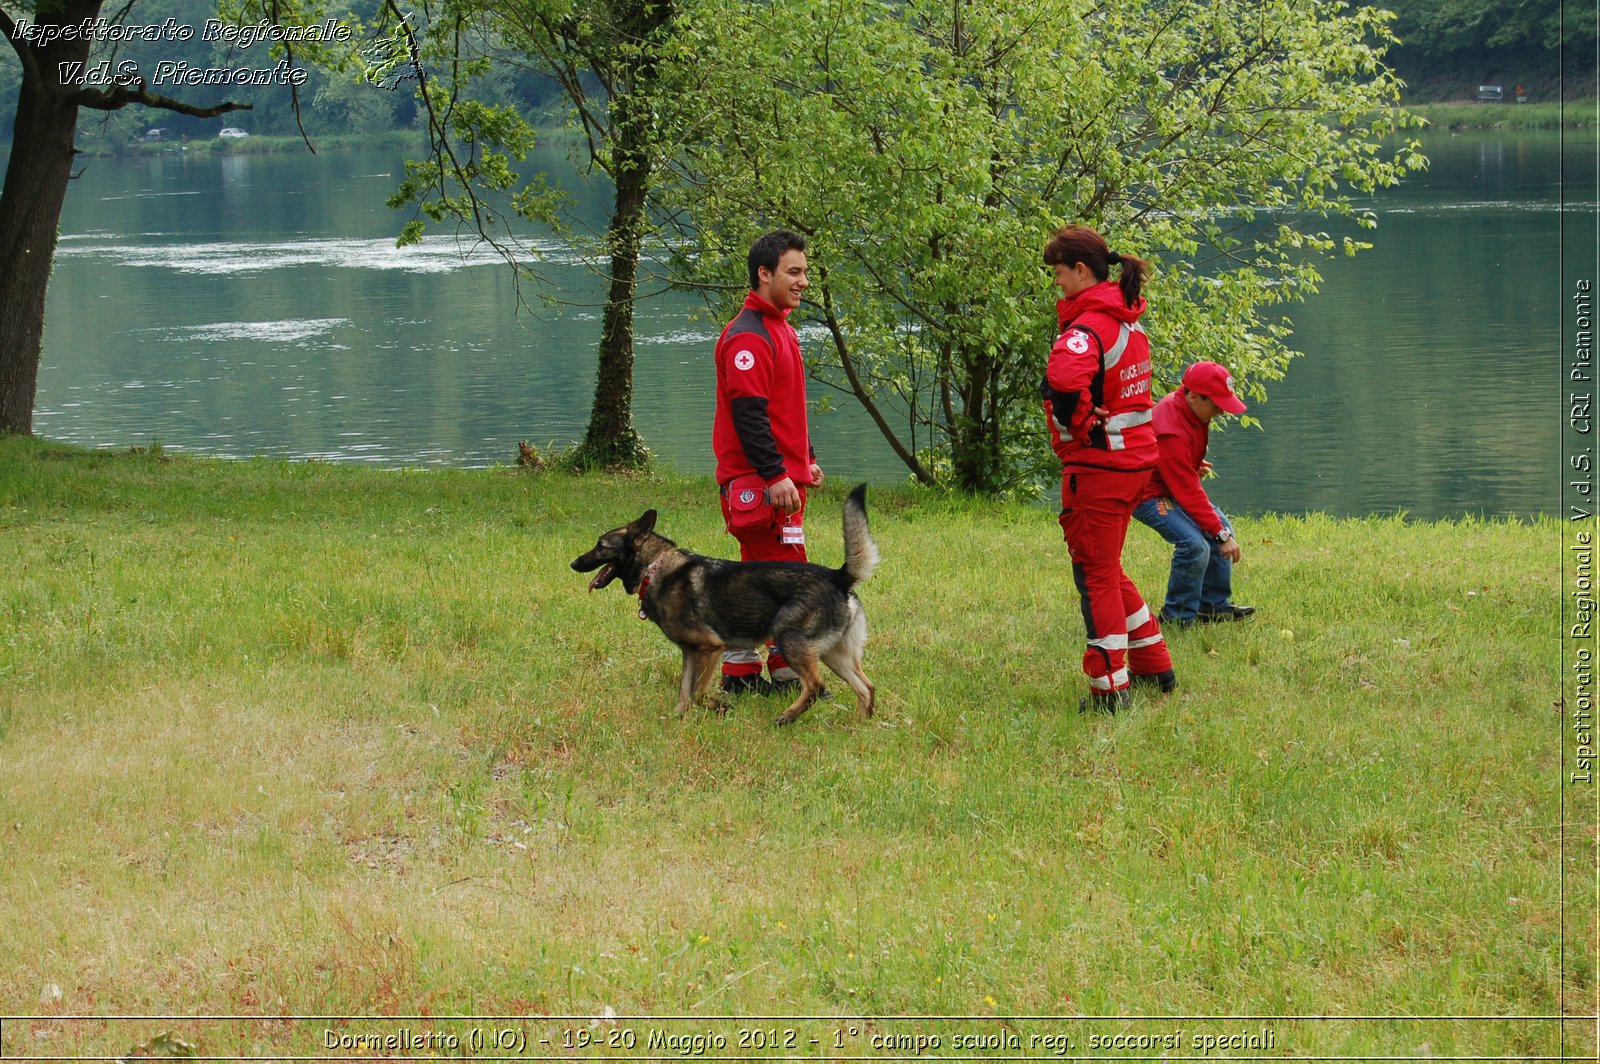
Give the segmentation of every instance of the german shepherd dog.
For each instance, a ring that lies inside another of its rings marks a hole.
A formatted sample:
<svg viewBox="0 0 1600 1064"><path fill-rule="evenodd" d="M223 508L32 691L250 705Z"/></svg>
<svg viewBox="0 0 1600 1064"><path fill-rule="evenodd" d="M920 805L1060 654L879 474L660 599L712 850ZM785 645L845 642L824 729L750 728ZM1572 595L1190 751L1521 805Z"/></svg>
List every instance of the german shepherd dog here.
<svg viewBox="0 0 1600 1064"><path fill-rule="evenodd" d="M620 578L627 593L640 595L640 618L652 620L683 654L677 715L704 698L726 648L755 648L770 639L800 676L801 694L776 720L779 725L792 723L808 709L823 690L817 664L820 659L855 692L861 717L873 715L875 689L861 669L867 630L864 608L852 589L871 575L879 561L879 551L869 532L863 483L850 493L843 510L845 562L839 570L801 562L737 562L700 556L653 532L658 513L652 508L632 523L601 534L594 548L570 563L578 573L599 570L589 584L591 592Z"/></svg>

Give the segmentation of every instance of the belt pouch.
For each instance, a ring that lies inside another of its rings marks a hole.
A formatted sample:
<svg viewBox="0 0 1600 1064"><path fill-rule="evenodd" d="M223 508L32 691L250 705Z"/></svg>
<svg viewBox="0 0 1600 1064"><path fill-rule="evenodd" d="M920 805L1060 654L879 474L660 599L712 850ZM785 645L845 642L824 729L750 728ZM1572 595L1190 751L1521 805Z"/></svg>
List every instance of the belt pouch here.
<svg viewBox="0 0 1600 1064"><path fill-rule="evenodd" d="M775 512L767 498L765 481L758 475L750 474L734 478L727 486L728 526L730 532L753 530L772 527Z"/></svg>

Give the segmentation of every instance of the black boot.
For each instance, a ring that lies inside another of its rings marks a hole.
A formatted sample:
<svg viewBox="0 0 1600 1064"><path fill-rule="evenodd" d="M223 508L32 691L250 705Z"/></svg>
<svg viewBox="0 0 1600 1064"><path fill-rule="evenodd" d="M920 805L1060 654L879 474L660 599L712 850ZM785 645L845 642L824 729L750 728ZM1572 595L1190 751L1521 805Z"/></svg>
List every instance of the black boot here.
<svg viewBox="0 0 1600 1064"><path fill-rule="evenodd" d="M1093 709L1115 714L1120 710L1132 709L1133 701L1131 689L1124 688L1119 690L1106 692L1092 690L1089 695L1080 701L1079 707L1080 713Z"/></svg>
<svg viewBox="0 0 1600 1064"><path fill-rule="evenodd" d="M722 691L734 695L751 693L764 696L772 691L773 685L764 675L758 674L748 675L723 675L721 682Z"/></svg>
<svg viewBox="0 0 1600 1064"><path fill-rule="evenodd" d="M1176 675L1174 670L1169 669L1158 673L1132 673L1130 682L1135 685L1156 686L1161 693L1169 693L1176 689L1177 683Z"/></svg>
<svg viewBox="0 0 1600 1064"><path fill-rule="evenodd" d="M1250 617L1256 612L1256 607L1230 604L1214 611L1202 611L1197 614L1196 620L1200 623L1205 624L1240 621Z"/></svg>

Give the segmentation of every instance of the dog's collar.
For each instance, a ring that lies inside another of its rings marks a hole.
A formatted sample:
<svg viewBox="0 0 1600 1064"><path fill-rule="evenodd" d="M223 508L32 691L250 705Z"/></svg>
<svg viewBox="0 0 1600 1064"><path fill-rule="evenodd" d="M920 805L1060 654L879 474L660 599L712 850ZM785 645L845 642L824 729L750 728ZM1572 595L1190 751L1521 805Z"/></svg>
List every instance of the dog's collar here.
<svg viewBox="0 0 1600 1064"><path fill-rule="evenodd" d="M656 572L664 561L667 555L663 554L656 559L645 571L641 579L638 590L640 605L638 615L641 620L648 620L649 616L645 603L645 594Z"/></svg>

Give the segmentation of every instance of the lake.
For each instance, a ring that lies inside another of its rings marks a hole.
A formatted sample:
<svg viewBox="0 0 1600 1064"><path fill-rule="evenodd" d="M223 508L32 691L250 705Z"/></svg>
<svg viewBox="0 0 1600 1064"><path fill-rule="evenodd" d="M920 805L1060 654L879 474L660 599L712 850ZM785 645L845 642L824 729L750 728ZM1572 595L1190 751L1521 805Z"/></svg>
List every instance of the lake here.
<svg viewBox="0 0 1600 1064"><path fill-rule="evenodd" d="M562 447L582 438L592 394L600 285L591 261L549 242L542 267L563 290L563 303L516 314L517 293L503 263L439 235L407 250L392 245L404 217L382 205L403 170L399 156L372 153L201 157L174 151L151 158L88 160L68 196L50 291L35 423L37 435L88 446L160 445L196 454L355 461L394 466L481 465L513 461L518 439ZM1326 263L1323 293L1290 312L1304 356L1253 410L1265 427L1214 433L1212 496L1229 512L1397 513L1428 519L1466 514L1517 515L1559 511L1563 300L1556 274L1562 179L1594 196L1593 135L1482 133L1428 138L1432 169L1371 202L1381 220L1370 253ZM711 345L720 327L691 297L669 296L640 304L635 385L635 422L656 455L685 472L710 473ZM812 422L823 469L838 480L902 481L906 473L862 413L842 399ZM1053 299L1040 292L1040 316L1053 314Z"/></svg>

